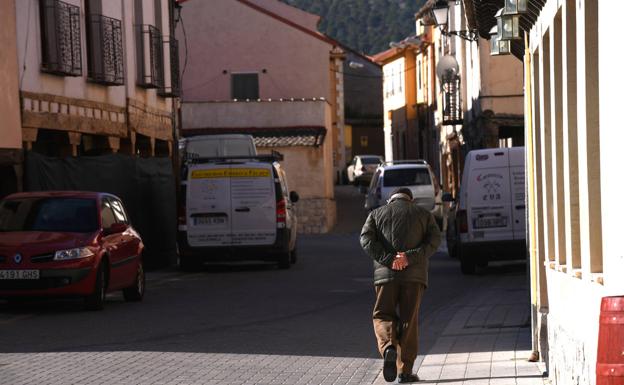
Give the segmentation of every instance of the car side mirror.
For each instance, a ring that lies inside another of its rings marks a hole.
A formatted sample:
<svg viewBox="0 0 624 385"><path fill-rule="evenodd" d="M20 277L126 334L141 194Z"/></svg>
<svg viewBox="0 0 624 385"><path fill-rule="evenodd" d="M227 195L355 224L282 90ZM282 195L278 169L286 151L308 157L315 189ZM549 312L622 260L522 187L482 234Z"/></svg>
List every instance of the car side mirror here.
<svg viewBox="0 0 624 385"><path fill-rule="evenodd" d="M107 235L116 234L121 233L127 230L129 226L127 224L121 223L114 223L109 227L105 229L104 230L104 234Z"/></svg>
<svg viewBox="0 0 624 385"><path fill-rule="evenodd" d="M442 195L442 202L453 202L454 200L454 199L451 193L447 192L444 192Z"/></svg>
<svg viewBox="0 0 624 385"><path fill-rule="evenodd" d="M298 193L294 191L291 191L290 194L290 199L292 203L294 203L298 202L300 198Z"/></svg>

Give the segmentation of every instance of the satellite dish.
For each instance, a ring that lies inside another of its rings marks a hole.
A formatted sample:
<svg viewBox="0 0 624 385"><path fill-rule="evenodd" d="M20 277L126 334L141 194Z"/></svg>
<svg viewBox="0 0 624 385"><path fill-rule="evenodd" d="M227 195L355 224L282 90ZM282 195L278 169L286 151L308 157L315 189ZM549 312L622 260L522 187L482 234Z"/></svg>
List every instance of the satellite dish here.
<svg viewBox="0 0 624 385"><path fill-rule="evenodd" d="M457 61L454 56L448 55L444 55L439 61L436 68L436 73L440 80L442 81L446 80L450 80L458 76L459 70L459 66Z"/></svg>

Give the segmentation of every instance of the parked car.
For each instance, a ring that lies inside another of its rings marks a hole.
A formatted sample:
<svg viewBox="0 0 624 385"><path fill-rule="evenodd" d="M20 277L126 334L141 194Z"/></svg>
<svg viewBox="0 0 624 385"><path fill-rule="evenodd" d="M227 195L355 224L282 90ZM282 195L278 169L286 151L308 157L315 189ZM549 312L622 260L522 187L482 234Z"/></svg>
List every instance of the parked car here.
<svg viewBox="0 0 624 385"><path fill-rule="evenodd" d="M448 221L447 244L450 255L459 258L462 272L466 274L474 274L476 266L486 266L489 261L522 259L526 258L525 211L525 190L524 147L474 150L467 154L458 199L453 203Z"/></svg>
<svg viewBox="0 0 624 385"><path fill-rule="evenodd" d="M430 211L434 216L438 224L442 229L443 217L442 192L433 171L426 161L422 160L403 160L385 162L379 166L373 176L368 189L365 202L365 209L372 210L385 204L390 197L392 191L400 187L406 187L411 190L415 201L422 207Z"/></svg>
<svg viewBox="0 0 624 385"><path fill-rule="evenodd" d="M34 192L13 194L0 201L0 298L41 297L57 297L74 296L83 297L86 307L94 310L101 309L104 305L106 293L122 289L124 298L128 301L141 301L145 291L145 277L142 260L143 243L139 234L133 229L123 204L118 197L104 192Z"/></svg>
<svg viewBox="0 0 624 385"><path fill-rule="evenodd" d="M369 183L376 169L383 161L383 157L376 155L356 155L347 168L347 177L350 183L357 186L360 185L367 186Z"/></svg>
<svg viewBox="0 0 624 385"><path fill-rule="evenodd" d="M205 262L228 262L240 260L259 260L276 262L280 268L289 268L291 264L296 262L296 250L297 220L293 204L299 200L298 194L288 188L286 174L277 161L280 157L275 154L270 156L203 158L189 161L187 165L187 177L184 182L179 215L178 247L181 270L196 270Z"/></svg>

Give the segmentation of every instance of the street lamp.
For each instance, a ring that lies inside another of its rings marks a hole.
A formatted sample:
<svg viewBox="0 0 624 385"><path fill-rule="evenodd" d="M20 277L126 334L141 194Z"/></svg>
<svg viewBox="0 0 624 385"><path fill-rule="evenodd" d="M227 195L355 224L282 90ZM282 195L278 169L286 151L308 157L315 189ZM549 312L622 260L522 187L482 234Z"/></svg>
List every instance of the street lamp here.
<svg viewBox="0 0 624 385"><path fill-rule="evenodd" d="M506 0L505 3L505 11L506 13L515 14L523 13L527 12L527 4L526 0Z"/></svg>
<svg viewBox="0 0 624 385"><path fill-rule="evenodd" d="M520 15L527 12L527 7L526 0L505 0L505 6L495 16L502 21L502 28L499 28L499 33L502 39L511 40L521 39L520 30Z"/></svg>
<svg viewBox="0 0 624 385"><path fill-rule="evenodd" d="M510 54L510 46L508 40L501 40L501 36L498 32L498 26L493 26L489 33L490 35L491 53L490 51L491 56L506 55Z"/></svg>
<svg viewBox="0 0 624 385"><path fill-rule="evenodd" d="M438 27L446 26L448 22L448 14L449 8L447 0L438 0L434 5L432 9L435 25Z"/></svg>
<svg viewBox="0 0 624 385"><path fill-rule="evenodd" d="M476 41L478 38L476 31L474 30L448 31L448 15L449 11L448 0L437 0L433 6L431 12L436 26L440 28L441 33L446 36L453 35L457 36L463 39L470 41Z"/></svg>

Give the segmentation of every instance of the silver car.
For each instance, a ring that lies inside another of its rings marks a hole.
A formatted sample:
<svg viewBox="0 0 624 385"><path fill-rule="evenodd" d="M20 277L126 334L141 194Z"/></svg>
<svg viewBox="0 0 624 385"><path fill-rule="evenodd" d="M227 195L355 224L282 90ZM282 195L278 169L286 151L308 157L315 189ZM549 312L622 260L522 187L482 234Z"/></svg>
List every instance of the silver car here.
<svg viewBox="0 0 624 385"><path fill-rule="evenodd" d="M385 162L379 166L373 175L366 195L365 208L371 210L386 204L392 191L400 187L408 187L412 192L415 202L422 207L430 211L435 217L439 225L443 222L442 192L435 176L430 166L423 160L405 160Z"/></svg>

